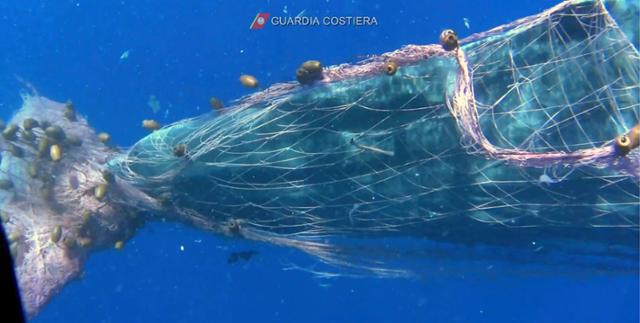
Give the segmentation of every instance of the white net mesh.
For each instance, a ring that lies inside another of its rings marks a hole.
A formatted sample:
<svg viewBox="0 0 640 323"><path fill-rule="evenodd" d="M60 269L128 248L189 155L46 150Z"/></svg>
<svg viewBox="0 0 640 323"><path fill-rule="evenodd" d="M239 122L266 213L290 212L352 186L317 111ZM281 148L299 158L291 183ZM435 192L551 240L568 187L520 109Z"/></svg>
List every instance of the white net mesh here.
<svg viewBox="0 0 640 323"><path fill-rule="evenodd" d="M323 81L309 88L285 83L244 99L224 114L182 121L153 134L136 144L128 155L111 163L115 173L165 202L167 210L216 231L298 247L339 263L335 255L350 244L336 241L340 236L359 237L415 236L442 241L522 246L539 239L563 249L574 249L575 245L558 241L587 241L629 247L633 258L637 255L638 201L638 148L622 155L613 140L626 133L636 142L632 129L638 122L638 51L599 1L566 2L544 13L466 39L461 49L448 52L437 46L412 46L356 64L325 68ZM393 77L383 74L382 65L391 59L401 66ZM187 156L177 156L173 151L184 144Z"/></svg>

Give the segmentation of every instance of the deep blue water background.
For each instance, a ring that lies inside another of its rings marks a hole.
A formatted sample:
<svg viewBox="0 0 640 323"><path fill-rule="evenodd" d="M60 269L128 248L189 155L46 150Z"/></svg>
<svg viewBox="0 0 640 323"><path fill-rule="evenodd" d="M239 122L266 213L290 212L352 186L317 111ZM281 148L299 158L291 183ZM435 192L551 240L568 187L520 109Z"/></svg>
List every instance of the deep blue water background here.
<svg viewBox="0 0 640 323"><path fill-rule="evenodd" d="M306 59L319 59L326 65L357 61L365 55L384 53L409 43L423 44L436 42L439 32L446 27L454 28L462 36L514 20L554 5L556 1L460 1L332 1L57 1L28 1L0 1L0 114L6 120L20 105L18 76L34 84L42 94L58 101L71 99L97 129L110 132L118 145L129 146L147 133L140 127L140 120L151 118L167 123L209 111L208 98L213 95L227 102L250 92L236 82L241 73L252 73L265 85L293 79L295 68ZM85 277L68 285L44 310L35 322L231 322L621 322L638 321L638 277L611 275L559 275L485 277L467 278L458 276L424 281L346 278L322 281L305 272L283 270L289 262L313 264L313 260L295 251L247 242L227 240L174 223L155 223L143 228L120 252L113 250L99 252L87 260ZM247 28L258 11L282 16L284 7L292 17L304 9L307 15L344 15L377 16L378 27L267 27L257 32ZM260 253L250 261L227 265L229 252L257 249ZM150 95L156 95L163 109L155 115L146 103ZM121 53L130 49L129 59L120 60ZM463 16L469 19L470 29L464 27Z"/></svg>

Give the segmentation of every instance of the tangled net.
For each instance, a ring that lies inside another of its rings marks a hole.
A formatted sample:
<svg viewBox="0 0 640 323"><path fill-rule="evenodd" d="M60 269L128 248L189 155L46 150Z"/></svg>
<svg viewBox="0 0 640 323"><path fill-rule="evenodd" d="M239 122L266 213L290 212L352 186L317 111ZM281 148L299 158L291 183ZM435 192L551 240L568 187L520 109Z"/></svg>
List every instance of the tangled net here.
<svg viewBox="0 0 640 323"><path fill-rule="evenodd" d="M414 236L436 241L522 247L538 242L553 250L607 254L611 248L597 249L593 245L623 247L629 259L637 259L640 159L638 148L623 152L614 142L624 133L638 142L640 110L638 103L638 51L629 25L637 20L637 6L630 16L623 2L614 3L613 13L626 12L621 22L614 20L602 1L569 1L544 12L463 40L460 48L448 52L439 45L411 46L352 65L342 65L324 69L324 77L317 85L280 84L241 100L221 116L205 116L178 122L143 139L109 166L119 177L164 202L166 209L186 220L215 231L297 247L333 263L351 265L383 275L405 273L386 270L383 259L368 260L353 248L354 241L343 241L343 237L366 239L378 237ZM386 75L384 67L391 60L400 67L395 75ZM175 156L176 147L186 148L186 156Z"/></svg>
<svg viewBox="0 0 640 323"><path fill-rule="evenodd" d="M612 267L637 273L640 202L640 106L637 2L567 1L539 14L464 39L450 51L439 45L410 46L357 63L323 68L320 80L310 85L278 84L240 100L224 113L183 120L154 132L122 154L107 145L82 117L67 118L68 106L31 94L5 129L0 144L0 198L3 225L10 236L22 293L29 315L35 314L51 296L77 274L88 251L122 244L144 220L168 216L217 233L297 248L320 258L323 262L351 269L348 273L384 276L420 275L406 266L408 260L445 258L502 260ZM84 139L77 145L46 130L44 123L55 125L67 135ZM62 148L65 157L48 158L41 150L50 148L51 140ZM26 129L25 119L38 119L40 128ZM398 70L389 71L390 61Z"/></svg>

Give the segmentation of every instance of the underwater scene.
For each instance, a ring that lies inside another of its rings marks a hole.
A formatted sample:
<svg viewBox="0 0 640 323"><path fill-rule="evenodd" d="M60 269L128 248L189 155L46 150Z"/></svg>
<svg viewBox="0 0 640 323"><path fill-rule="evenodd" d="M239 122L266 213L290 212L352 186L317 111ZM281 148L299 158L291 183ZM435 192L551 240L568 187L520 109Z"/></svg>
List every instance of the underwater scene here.
<svg viewBox="0 0 640 323"><path fill-rule="evenodd" d="M0 7L0 215L25 317L31 322L636 322L640 321L640 4L637 0L337 1L130 1L5 1Z"/></svg>

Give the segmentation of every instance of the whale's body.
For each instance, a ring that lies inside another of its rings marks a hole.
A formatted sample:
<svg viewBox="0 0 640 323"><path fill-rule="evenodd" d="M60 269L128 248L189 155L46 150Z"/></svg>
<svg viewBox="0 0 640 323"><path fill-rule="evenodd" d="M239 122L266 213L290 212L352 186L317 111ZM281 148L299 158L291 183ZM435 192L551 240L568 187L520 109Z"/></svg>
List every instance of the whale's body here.
<svg viewBox="0 0 640 323"><path fill-rule="evenodd" d="M209 115L180 122L156 132L137 143L126 156L113 160L109 169L153 197L166 196L171 202L168 208L188 219L191 215L221 232L230 233L227 227L238 225L237 234L266 240L287 239L293 246L306 240L345 235L362 238L394 236L416 236L440 241L525 247L537 242L555 249L581 249L589 243L600 244L602 248L586 248L606 254L612 246L621 247L637 257L638 195L638 151L617 158L612 145L613 139L639 123L637 76L638 60L637 50L620 29L607 29L612 20L597 2L579 2L559 6L551 11L498 34L489 33L465 43L459 52L443 50L440 46L410 46L354 66L339 66L326 70L323 82L311 87L286 84L241 100L236 108L220 116ZM401 65L393 77L380 72L380 64L392 60ZM181 143L187 146L188 158L173 156L172 149ZM472 74L473 89L463 86L465 73ZM463 114L475 107L477 124ZM549 34L549 24L568 35ZM580 25L602 26L592 31L577 29ZM612 93L611 88L631 88L629 93ZM474 95L462 97L465 90L474 91ZM613 36L620 37L621 42L610 42ZM460 67L467 60L468 68Z"/></svg>

